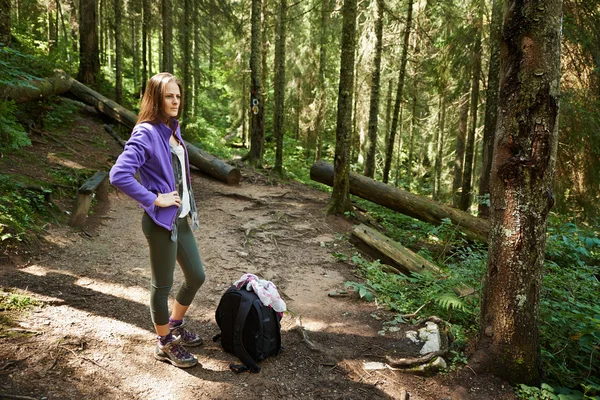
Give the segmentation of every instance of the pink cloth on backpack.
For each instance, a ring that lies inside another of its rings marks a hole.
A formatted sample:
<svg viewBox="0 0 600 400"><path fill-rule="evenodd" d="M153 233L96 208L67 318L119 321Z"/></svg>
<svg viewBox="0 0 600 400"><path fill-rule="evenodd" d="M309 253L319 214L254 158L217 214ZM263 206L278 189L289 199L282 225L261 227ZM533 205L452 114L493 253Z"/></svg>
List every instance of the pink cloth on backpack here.
<svg viewBox="0 0 600 400"><path fill-rule="evenodd" d="M272 307L275 311L281 313L286 311L286 305L278 293L276 285L270 281L259 279L255 274L245 274L237 281L234 284L239 290L246 281L246 290L253 291L259 298L264 305Z"/></svg>

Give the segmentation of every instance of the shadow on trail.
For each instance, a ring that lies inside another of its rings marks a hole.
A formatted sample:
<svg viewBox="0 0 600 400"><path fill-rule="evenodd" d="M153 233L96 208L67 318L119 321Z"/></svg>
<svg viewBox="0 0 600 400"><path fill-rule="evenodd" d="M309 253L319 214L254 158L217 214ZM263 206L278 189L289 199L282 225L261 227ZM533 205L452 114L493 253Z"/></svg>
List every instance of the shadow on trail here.
<svg viewBox="0 0 600 400"><path fill-rule="evenodd" d="M54 272L50 272L42 276L29 274L14 268L10 273L3 274L1 282L2 287L16 288L59 299L49 303L55 306L65 305L100 316L119 320L149 331L154 332L149 318L150 314L148 306L140 303L98 291L78 285L74 282L80 277Z"/></svg>

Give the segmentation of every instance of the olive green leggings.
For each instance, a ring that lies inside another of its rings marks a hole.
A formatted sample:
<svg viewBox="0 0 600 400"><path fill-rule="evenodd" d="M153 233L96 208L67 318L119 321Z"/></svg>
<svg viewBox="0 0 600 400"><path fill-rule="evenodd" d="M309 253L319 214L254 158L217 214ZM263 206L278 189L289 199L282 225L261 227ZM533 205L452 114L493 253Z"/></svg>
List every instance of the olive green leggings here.
<svg viewBox="0 0 600 400"><path fill-rule="evenodd" d="M152 273L150 305L152 320L155 325L164 325L169 323L168 299L173 283L175 260L180 264L185 280L177 294L176 299L182 306L189 306L193 300L197 292L205 280L205 274L195 238L186 218L178 218L174 229L178 229L176 242L171 240L171 232L159 226L145 212L142 219L142 230L147 239L150 252L150 264Z"/></svg>

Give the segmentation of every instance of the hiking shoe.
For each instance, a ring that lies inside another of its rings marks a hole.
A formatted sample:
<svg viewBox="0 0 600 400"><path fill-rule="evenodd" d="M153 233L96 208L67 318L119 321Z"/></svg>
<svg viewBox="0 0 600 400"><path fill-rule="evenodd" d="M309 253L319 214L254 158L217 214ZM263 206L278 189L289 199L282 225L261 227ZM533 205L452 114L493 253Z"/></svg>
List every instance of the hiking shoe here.
<svg viewBox="0 0 600 400"><path fill-rule="evenodd" d="M195 366L198 362L196 357L183 348L177 341L172 341L163 345L159 342L155 348L154 355L157 360L170 362L171 364L180 368L186 368Z"/></svg>
<svg viewBox="0 0 600 400"><path fill-rule="evenodd" d="M184 328L185 322L176 327L171 328L171 332L176 341L180 344L184 346L198 346L202 344L203 340L199 334L193 333L189 331Z"/></svg>

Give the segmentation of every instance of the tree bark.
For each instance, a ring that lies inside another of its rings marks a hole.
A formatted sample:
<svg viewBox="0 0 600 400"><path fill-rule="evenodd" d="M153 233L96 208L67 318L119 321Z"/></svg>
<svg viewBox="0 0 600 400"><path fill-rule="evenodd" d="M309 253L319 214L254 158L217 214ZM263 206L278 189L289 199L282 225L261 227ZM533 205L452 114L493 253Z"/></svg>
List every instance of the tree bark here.
<svg viewBox="0 0 600 400"><path fill-rule="evenodd" d="M379 93L380 87L381 65L383 43L383 0L378 0L375 2L377 9L377 18L375 22L375 35L376 37L374 63L372 77L369 116L368 135L369 141L364 170L364 175L368 177L373 178L375 174L378 126L379 110L379 104L380 98Z"/></svg>
<svg viewBox="0 0 600 400"><path fill-rule="evenodd" d="M438 124L435 141L436 153L434 172L434 179L433 200L439 200L441 188L441 173L443 161L444 132L445 126L446 109L445 100L445 94L442 88L439 95L439 109Z"/></svg>
<svg viewBox="0 0 600 400"><path fill-rule="evenodd" d="M192 39L191 30L193 28L192 17L193 12L192 3L193 0L184 0L183 26L179 28L182 29L181 36L181 42L183 74L182 80L183 92L183 113L182 126L186 126L191 113L190 111L192 103L192 84L191 66L192 62L191 57L191 43Z"/></svg>
<svg viewBox="0 0 600 400"><path fill-rule="evenodd" d="M251 144L247 159L250 164L256 167L262 167L262 160L264 149L264 124L263 120L264 108L261 77L261 0L252 0L251 31L251 46L250 63L251 77L250 98L251 120L250 140Z"/></svg>
<svg viewBox="0 0 600 400"><path fill-rule="evenodd" d="M10 16L11 12L11 0L0 0L0 43L7 47L10 47L11 41L11 20Z"/></svg>
<svg viewBox="0 0 600 400"><path fill-rule="evenodd" d="M479 0L477 27L477 34L472 54L473 64L470 105L471 119L471 123L466 143L465 156L462 184L462 188L459 208L466 211L470 207L472 198L471 194L472 186L473 164L474 157L475 137L477 126L477 122L479 95L479 83L481 71L481 47L483 24L483 5L482 0Z"/></svg>
<svg viewBox="0 0 600 400"><path fill-rule="evenodd" d="M80 37L80 59L78 76L78 80L86 84L94 84L100 71L99 50L98 46L97 21L96 0L80 0L80 19L79 23Z"/></svg>
<svg viewBox="0 0 600 400"><path fill-rule="evenodd" d="M344 0L342 11L343 21L341 47L340 74L337 110L336 141L335 147L332 194L326 210L328 214L341 214L352 210L349 194L350 156L350 142L352 131L352 116L353 94L354 68L356 41L357 0Z"/></svg>
<svg viewBox="0 0 600 400"><path fill-rule="evenodd" d="M490 58L487 81L488 85L486 95L486 108L484 124L484 129L482 149L482 162L481 175L479 183L479 193L480 199L478 207L478 213L480 217L489 218L489 204L484 197L489 197L489 185L491 169L492 156L498 112L498 99L500 70L500 43L502 39L502 28L503 0L493 0L492 5L492 17L490 29Z"/></svg>
<svg viewBox="0 0 600 400"><path fill-rule="evenodd" d="M439 225L446 219L450 220L457 230L464 233L467 239L480 241L486 244L489 230L489 222L422 196L416 195L355 173L349 173L349 189L350 193L404 214L435 225ZM331 164L323 161L318 161L311 167L310 174L311 179L329 186L333 186L334 169Z"/></svg>
<svg viewBox="0 0 600 400"><path fill-rule="evenodd" d="M395 104L392 119L392 125L390 130L389 139L386 150L386 154L382 179L384 183L388 182L392 161L397 128L399 123L398 117L403 96L403 89L406 67L408 56L408 49L409 43L413 9L413 0L408 0L408 5L406 23L404 35L404 41L399 72L399 78Z"/></svg>
<svg viewBox="0 0 600 400"><path fill-rule="evenodd" d="M512 384L540 385L542 377L539 338L539 310L548 214L554 202L552 187L558 139L558 124L560 79L562 0L548 0L543 3L508 0L505 9L501 49L501 84L499 98L499 117L494 148L490 185L491 195L491 225L489 253L481 309L481 328L476 352L470 363L475 371L487 371L505 379Z"/></svg>
<svg viewBox="0 0 600 400"><path fill-rule="evenodd" d="M285 107L284 109L285 93L285 53L286 31L286 20L287 0L280 0L279 8L278 25L275 48L274 95L274 134L276 141L276 158L274 167L274 171L281 174L283 167L283 147L284 127Z"/></svg>
<svg viewBox="0 0 600 400"><path fill-rule="evenodd" d="M162 42L163 46L162 63L162 72L167 72L174 73L173 50L173 29L172 6L172 0L162 0Z"/></svg>
<svg viewBox="0 0 600 400"><path fill-rule="evenodd" d="M141 37L142 45L142 52L141 56L142 62L142 74L141 83L142 87L141 94L143 95L145 92L147 82L149 78L148 73L148 51L147 47L148 45L150 17L151 11L150 0L142 0L142 39Z"/></svg>
<svg viewBox="0 0 600 400"><path fill-rule="evenodd" d="M465 146L467 128L469 105L468 99L464 99L460 105L458 129L457 134L454 167L453 186L452 190L453 200L453 205L457 208L459 205L461 196L460 193L460 189L462 186L464 160ZM465 84L466 90L467 94L469 85Z"/></svg>
<svg viewBox="0 0 600 400"><path fill-rule="evenodd" d="M114 0L114 15L115 19L114 24L115 46L115 98L116 102L120 104L122 103L123 91L122 77L123 73L122 68L123 61L122 48L122 35L121 31L122 27L122 8L123 4L122 0Z"/></svg>
<svg viewBox="0 0 600 400"><path fill-rule="evenodd" d="M394 80L390 78L388 87L386 103L385 126L385 134L384 143L386 146L389 141L391 117L392 103L393 81Z"/></svg>
<svg viewBox="0 0 600 400"><path fill-rule="evenodd" d="M415 132L417 128L417 98L418 90L416 70L413 79L413 91L412 96L411 117L411 121L409 135L409 144L407 166L406 165L407 174L406 172L407 187L408 191L411 191L412 182L413 174L414 150L414 146Z"/></svg>
<svg viewBox="0 0 600 400"><path fill-rule="evenodd" d="M316 140L314 161L318 161L322 158L323 136L323 129L327 98L325 91L325 74L327 42L327 36L328 30L327 25L329 9L329 0L321 0L321 18L319 39L320 43L319 61L318 92L318 109L315 122L315 132Z"/></svg>

